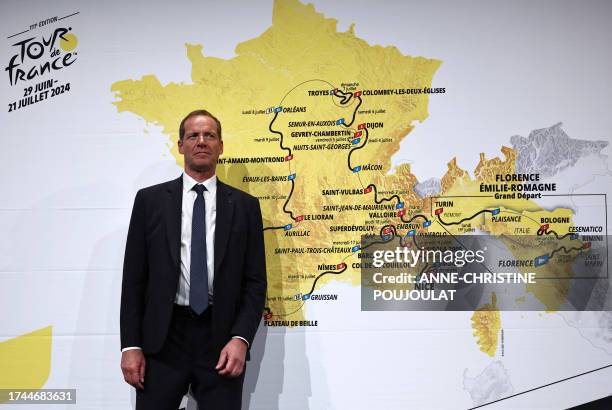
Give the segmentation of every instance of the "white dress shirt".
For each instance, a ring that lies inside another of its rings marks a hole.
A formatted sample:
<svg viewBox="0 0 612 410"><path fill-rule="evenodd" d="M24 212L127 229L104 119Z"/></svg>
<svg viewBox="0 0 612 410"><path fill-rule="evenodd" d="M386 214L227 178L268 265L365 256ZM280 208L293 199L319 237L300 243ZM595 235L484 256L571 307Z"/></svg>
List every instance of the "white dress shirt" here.
<svg viewBox="0 0 612 410"><path fill-rule="evenodd" d="M179 279L177 290L174 302L179 305L189 306L189 301L190 268L191 256L191 245L192 223L193 207L198 194L192 189L198 182L184 172L183 174L182 210L181 215L181 237L180 256L181 262L180 269L181 273ZM209 300L209 304L213 304L214 260L214 246L216 215L217 178L215 175L200 183L207 189L203 192L205 207L206 244ZM231 338L238 338L245 342L248 347L249 343L245 338L236 335ZM122 349L122 352L133 349L140 349L140 347L133 346Z"/></svg>

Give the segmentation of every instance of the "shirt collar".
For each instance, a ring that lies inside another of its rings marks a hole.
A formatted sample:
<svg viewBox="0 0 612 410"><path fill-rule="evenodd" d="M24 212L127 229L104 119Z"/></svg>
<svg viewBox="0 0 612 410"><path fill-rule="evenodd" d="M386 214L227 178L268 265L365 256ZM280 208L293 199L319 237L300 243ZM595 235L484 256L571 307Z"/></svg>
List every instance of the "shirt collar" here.
<svg viewBox="0 0 612 410"><path fill-rule="evenodd" d="M215 175L200 183L206 187L207 191L214 195L216 194L217 184L217 178ZM184 192L190 191L198 182L194 179L184 172L183 175L183 188Z"/></svg>

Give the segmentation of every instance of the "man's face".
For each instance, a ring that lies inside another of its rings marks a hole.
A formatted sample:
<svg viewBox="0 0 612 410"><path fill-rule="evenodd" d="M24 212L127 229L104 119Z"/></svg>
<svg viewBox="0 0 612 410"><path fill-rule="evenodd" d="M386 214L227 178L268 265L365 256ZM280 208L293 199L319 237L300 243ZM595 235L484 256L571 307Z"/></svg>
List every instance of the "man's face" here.
<svg viewBox="0 0 612 410"><path fill-rule="evenodd" d="M179 152L184 155L185 167L186 170L192 170L199 173L212 171L214 172L219 157L223 151L223 143L219 138L217 126L214 120L207 116L198 115L190 118L184 124L184 137L178 141Z"/></svg>

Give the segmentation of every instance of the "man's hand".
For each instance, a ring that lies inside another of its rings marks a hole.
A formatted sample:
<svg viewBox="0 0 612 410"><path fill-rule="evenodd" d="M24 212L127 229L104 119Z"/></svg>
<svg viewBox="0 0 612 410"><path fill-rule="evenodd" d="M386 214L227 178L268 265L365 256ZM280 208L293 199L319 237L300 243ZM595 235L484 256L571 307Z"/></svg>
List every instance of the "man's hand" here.
<svg viewBox="0 0 612 410"><path fill-rule="evenodd" d="M133 349L132 350L128 350L122 353L121 362L121 368L126 382L138 389L144 389L145 358L141 349Z"/></svg>
<svg viewBox="0 0 612 410"><path fill-rule="evenodd" d="M220 354L219 360L215 368L220 375L230 377L237 377L241 375L244 369L245 359L246 358L247 346L245 342L239 339L231 339L222 350Z"/></svg>

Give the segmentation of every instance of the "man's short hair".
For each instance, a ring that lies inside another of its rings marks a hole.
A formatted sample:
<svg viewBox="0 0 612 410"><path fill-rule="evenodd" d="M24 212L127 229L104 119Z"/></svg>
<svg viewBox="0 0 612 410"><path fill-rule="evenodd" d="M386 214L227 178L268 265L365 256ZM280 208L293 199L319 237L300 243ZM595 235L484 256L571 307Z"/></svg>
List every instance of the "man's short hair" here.
<svg viewBox="0 0 612 410"><path fill-rule="evenodd" d="M219 120L212 114L208 111L203 109L199 109L191 112L181 121L179 128L179 139L183 139L185 133L185 129L184 125L186 121L190 118L198 116L205 116L213 119L217 126L217 129L219 140L222 140L222 133L221 124Z"/></svg>

